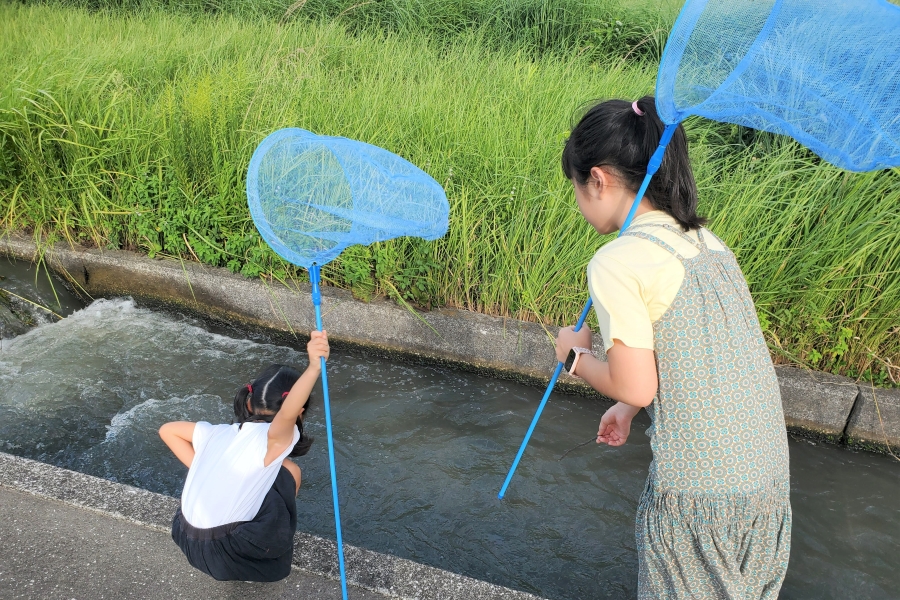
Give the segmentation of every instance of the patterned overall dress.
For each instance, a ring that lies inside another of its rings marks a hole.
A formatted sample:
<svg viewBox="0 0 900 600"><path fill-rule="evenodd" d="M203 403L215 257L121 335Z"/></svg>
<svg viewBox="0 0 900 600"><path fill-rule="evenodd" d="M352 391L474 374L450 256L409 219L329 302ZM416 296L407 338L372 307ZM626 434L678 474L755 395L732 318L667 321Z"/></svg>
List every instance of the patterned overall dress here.
<svg viewBox="0 0 900 600"><path fill-rule="evenodd" d="M649 240L673 254L684 265L685 278L671 306L653 326L659 381L658 395L647 409L653 423L648 431L654 456L636 518L636 541L639 564L638 598L642 599L777 599L789 561L791 520L787 439L778 383L746 282L731 250L711 251L698 230L700 244L676 227L658 224L631 227L624 234ZM700 250L696 257L684 258L674 248L642 229L661 226L679 235Z"/></svg>

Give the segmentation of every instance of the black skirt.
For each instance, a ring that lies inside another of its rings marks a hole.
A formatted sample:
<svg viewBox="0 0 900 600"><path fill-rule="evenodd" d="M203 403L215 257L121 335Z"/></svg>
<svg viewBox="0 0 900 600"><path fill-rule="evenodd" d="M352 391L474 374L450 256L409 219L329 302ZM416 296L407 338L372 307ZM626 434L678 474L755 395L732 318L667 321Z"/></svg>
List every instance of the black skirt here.
<svg viewBox="0 0 900 600"><path fill-rule="evenodd" d="M296 529L296 506L295 501L296 483L290 472L282 465L272 487L267 494L254 520L231 523L207 529L196 528L188 523L179 508L173 520L172 529L172 538L184 553L191 565L218 580L232 580L270 582L281 580L289 575L291 567L294 534Z"/></svg>

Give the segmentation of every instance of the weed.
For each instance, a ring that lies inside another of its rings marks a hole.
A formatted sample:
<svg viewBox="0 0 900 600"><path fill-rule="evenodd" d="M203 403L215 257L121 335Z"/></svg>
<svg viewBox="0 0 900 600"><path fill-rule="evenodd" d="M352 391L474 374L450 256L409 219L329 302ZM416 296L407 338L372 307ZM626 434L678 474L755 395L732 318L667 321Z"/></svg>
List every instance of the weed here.
<svg viewBox="0 0 900 600"><path fill-rule="evenodd" d="M274 27L270 21L235 18L227 9L215 16L146 10L133 15L0 3L0 211L0 228L28 232L40 239L139 250L150 255L194 259L268 281L308 280L305 274L273 254L255 230L246 207L243 176L254 147L272 130L289 125L362 140L388 149L421 166L445 186L451 203L450 232L436 243L402 239L349 250L322 271L326 283L351 289L360 298L384 295L421 307L451 306L549 324L572 323L586 297L584 266L603 242L580 216L557 163L566 131L577 109L594 96L636 98L652 90L656 70L643 60L597 62L590 53L534 53L486 40L484 31L464 28L439 40L414 28L355 27L344 16L336 22L301 20ZM703 215L737 255L757 305L760 323L777 357L883 383L900 376L900 171L851 174L829 166L790 139L692 118L686 123ZM606 45L627 34L627 18L590 23ZM386 3L372 3L357 10L384 10Z"/></svg>

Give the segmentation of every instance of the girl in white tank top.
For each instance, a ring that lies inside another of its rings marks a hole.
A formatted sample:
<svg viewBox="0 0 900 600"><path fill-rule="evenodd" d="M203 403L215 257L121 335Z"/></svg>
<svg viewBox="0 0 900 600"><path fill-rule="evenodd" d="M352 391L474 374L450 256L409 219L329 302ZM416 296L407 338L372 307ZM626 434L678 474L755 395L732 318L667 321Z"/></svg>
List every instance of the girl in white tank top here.
<svg viewBox="0 0 900 600"><path fill-rule="evenodd" d="M328 359L329 349L326 332L313 331L308 345L309 365L304 373L283 365L271 365L252 382L241 387L234 399L235 418L232 424L213 425L207 422L169 422L160 428L159 435L180 461L189 468L178 510L173 521L172 536L193 566L219 580L278 581L290 573L296 517L295 495L299 490L301 475L300 468L287 457L304 456L314 440L303 433L303 414L311 392L321 373L321 358Z"/></svg>

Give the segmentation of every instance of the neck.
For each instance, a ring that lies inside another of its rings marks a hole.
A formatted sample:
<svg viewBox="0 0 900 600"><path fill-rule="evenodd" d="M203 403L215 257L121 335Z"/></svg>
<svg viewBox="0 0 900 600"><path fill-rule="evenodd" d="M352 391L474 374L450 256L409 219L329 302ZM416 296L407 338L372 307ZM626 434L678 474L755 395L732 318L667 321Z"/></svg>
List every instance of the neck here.
<svg viewBox="0 0 900 600"><path fill-rule="evenodd" d="M629 200L622 203L622 208L617 216L616 221L619 230L621 231L625 223L625 221L634 203L634 198L632 194ZM642 215L655 210L645 196L641 199L633 218L636 218Z"/></svg>

